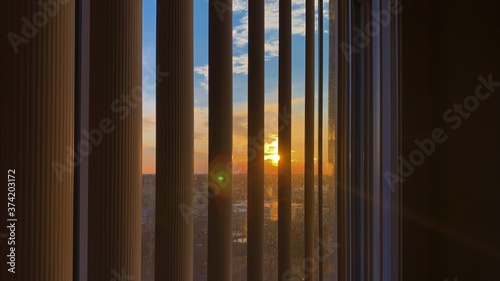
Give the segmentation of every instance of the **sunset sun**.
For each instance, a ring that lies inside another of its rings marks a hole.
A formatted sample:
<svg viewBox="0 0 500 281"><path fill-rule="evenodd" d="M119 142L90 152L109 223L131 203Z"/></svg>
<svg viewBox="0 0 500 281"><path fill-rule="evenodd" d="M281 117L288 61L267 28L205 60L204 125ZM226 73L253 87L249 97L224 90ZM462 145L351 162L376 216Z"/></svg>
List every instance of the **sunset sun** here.
<svg viewBox="0 0 500 281"><path fill-rule="evenodd" d="M280 155L278 153L278 139L277 135L273 135L273 141L270 143L265 143L264 146L264 160L270 162L273 166L277 167L280 159Z"/></svg>

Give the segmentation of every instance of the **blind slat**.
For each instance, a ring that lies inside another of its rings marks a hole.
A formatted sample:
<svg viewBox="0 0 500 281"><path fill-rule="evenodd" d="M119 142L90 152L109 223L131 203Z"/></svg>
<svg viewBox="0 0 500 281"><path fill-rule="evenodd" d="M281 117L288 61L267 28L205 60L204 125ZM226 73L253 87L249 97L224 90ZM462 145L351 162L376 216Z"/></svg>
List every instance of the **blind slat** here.
<svg viewBox="0 0 500 281"><path fill-rule="evenodd" d="M264 107L265 99L264 76L265 68L264 45L264 0L254 0L248 2L249 32L248 55L248 139L257 139L258 146L253 142L248 141L248 212L247 216L248 232L247 280L258 281L264 279L264 163L263 137L264 129Z"/></svg>
<svg viewBox="0 0 500 281"><path fill-rule="evenodd" d="M291 116L292 112L291 103L291 57L292 53L291 44L291 0L279 0L279 58L278 105L279 109L278 136L278 149L280 157L278 168L278 274L278 278L281 279L289 275L291 271L291 171Z"/></svg>
<svg viewBox="0 0 500 281"><path fill-rule="evenodd" d="M319 281L323 281L323 267L324 263L323 252L323 239L324 241L323 232L323 0L318 0L318 237L320 242L318 246L319 248L319 264L318 268L319 274Z"/></svg>
<svg viewBox="0 0 500 281"><path fill-rule="evenodd" d="M102 141L89 153L88 234L88 280L107 280L118 273L133 276L141 276L141 201L142 182L141 159L142 125L142 91L138 91L142 86L142 0L123 1L119 0L101 1L96 0L90 2L90 89L89 93L90 103L89 126L90 132L101 131ZM132 102L128 105L122 104L124 94Z"/></svg>
<svg viewBox="0 0 500 281"><path fill-rule="evenodd" d="M305 158L304 191L304 251L304 261L306 264L305 280L315 280L315 273L314 246L315 238L314 234L315 222L315 207L314 184L314 120L315 109L314 106L315 103L314 98L315 94L314 89L315 72L314 68L315 64L315 13L314 0L306 0L306 20L305 24L306 34L305 61L305 129L304 133L305 139L304 144Z"/></svg>
<svg viewBox="0 0 500 281"><path fill-rule="evenodd" d="M194 127L193 48L193 0L159 0L157 4L157 46L156 65L161 69L157 69L156 118L156 134L157 140L156 159L156 176L155 275L155 280L193 280L193 149Z"/></svg>
<svg viewBox="0 0 500 281"><path fill-rule="evenodd" d="M207 271L208 281L228 281L232 279L232 162L232 125L233 121L232 78L232 1L209 0L209 7L209 172L208 176L209 190L208 219L208 248Z"/></svg>

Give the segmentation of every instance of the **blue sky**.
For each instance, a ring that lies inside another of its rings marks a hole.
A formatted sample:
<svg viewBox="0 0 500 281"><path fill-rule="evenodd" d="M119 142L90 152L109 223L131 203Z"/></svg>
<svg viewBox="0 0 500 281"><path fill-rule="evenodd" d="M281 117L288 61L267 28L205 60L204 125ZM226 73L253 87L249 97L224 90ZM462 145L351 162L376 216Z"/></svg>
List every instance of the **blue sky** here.
<svg viewBox="0 0 500 281"><path fill-rule="evenodd" d="M208 0L194 0L194 63L193 70L195 83L194 88L195 110L195 172L200 173L206 172L208 147L208 91ZM236 172L244 172L246 157L247 93L247 0L233 0L233 87L234 117L233 154ZM292 68L293 83L292 87L293 105L292 133L294 137L292 141L293 157L298 166L303 162L303 131L305 43L305 0L292 0L292 43L293 47ZM266 0L266 97L266 141L272 141L272 136L276 131L277 125L276 121L278 96L277 91L278 59L278 0ZM155 72L156 0L144 0L143 5L143 80L150 79ZM155 90L145 89L143 96L143 113L144 117L143 140L143 172L148 173L154 172L155 133ZM325 52L328 50L328 17L325 16ZM324 94L324 104L327 100L327 80L325 75ZM328 0L324 5L325 15L328 11ZM325 74L327 65L327 52L325 54ZM325 117L327 111L325 106ZM242 164L239 168L238 163Z"/></svg>

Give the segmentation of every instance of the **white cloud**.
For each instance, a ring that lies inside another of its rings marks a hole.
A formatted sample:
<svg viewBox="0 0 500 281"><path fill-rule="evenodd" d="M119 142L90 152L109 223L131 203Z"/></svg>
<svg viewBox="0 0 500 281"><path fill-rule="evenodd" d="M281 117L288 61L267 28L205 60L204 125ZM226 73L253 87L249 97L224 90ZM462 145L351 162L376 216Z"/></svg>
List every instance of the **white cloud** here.
<svg viewBox="0 0 500 281"><path fill-rule="evenodd" d="M204 77L208 77L208 71L209 73L208 65L204 65L206 66L199 66L195 67L194 71L199 74L203 75Z"/></svg>
<svg viewBox="0 0 500 281"><path fill-rule="evenodd" d="M247 1L250 1L248 0L233 0L233 11L235 12L246 11L247 9Z"/></svg>
<svg viewBox="0 0 500 281"><path fill-rule="evenodd" d="M265 56L266 60L279 56L279 0L266 0L265 7ZM234 51L241 54L245 49L248 43L248 0L233 0L233 13L240 18L234 25L233 30L233 35ZM305 0L292 0L292 34L295 35L305 36ZM248 70L248 55L245 51L244 54L233 56L233 72L237 74L247 74ZM208 90L208 65L195 67L195 72L205 76L205 80L199 83L204 89ZM324 9L325 15L328 11L329 0L324 0ZM327 27L328 16L325 16L325 27ZM316 11L317 9L317 0L315 0ZM317 20L315 29L317 29Z"/></svg>
<svg viewBox="0 0 500 281"><path fill-rule="evenodd" d="M234 27L233 28L233 41L235 46L239 48L241 48L247 45L248 43L248 17L246 14L240 19L239 24Z"/></svg>
<svg viewBox="0 0 500 281"><path fill-rule="evenodd" d="M243 54L239 56L233 56L233 73L242 74L247 74L248 72L248 54Z"/></svg>
<svg viewBox="0 0 500 281"><path fill-rule="evenodd" d="M203 65L205 66L197 66L194 68L194 72L204 76L204 79L201 83L200 81L200 86L206 90L208 93L208 79L209 69L208 65Z"/></svg>
<svg viewBox="0 0 500 281"><path fill-rule="evenodd" d="M279 43L278 39L279 35L279 0L266 0L265 7L265 35L266 33L265 43L266 59L270 59L279 55ZM240 14L241 18L240 19L233 29L233 40L236 48L244 48L248 43L248 18L246 1L240 0L236 0L233 4L233 8L236 14ZM305 4L304 0L292 0L292 34L304 36L305 34Z"/></svg>
<svg viewBox="0 0 500 281"><path fill-rule="evenodd" d="M194 117L195 121L200 122L204 122L208 121L208 107L195 107L194 110Z"/></svg>

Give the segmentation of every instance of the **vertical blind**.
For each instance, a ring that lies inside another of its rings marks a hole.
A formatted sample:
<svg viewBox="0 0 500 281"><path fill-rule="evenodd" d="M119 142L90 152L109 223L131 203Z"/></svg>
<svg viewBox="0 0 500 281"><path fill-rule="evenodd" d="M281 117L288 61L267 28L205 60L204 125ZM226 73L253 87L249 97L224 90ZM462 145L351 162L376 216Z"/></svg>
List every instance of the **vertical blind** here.
<svg viewBox="0 0 500 281"><path fill-rule="evenodd" d="M163 78L160 84L157 79L156 96L156 178L155 269L155 280L193 280L193 220L184 218L184 213L193 206L193 125L194 104L193 89L193 0L175 1L158 1L157 3L157 48L156 63L160 71L168 71L168 76Z"/></svg>
<svg viewBox="0 0 500 281"><path fill-rule="evenodd" d="M0 65L0 82L2 129L0 154L2 174L2 187L0 196L1 208L0 250L1 254L0 280L52 280L57 281L72 280L73 235L73 171L67 157L67 148L72 152L74 139L74 109L75 45L75 3L70 1L58 6L59 10L58 16L45 23L43 30L33 29L24 22L33 22L33 15L40 10L37 1L0 1L1 26L0 50L2 57ZM14 273L9 272L7 262L14 262ZM36 22L44 22L43 16ZM14 240L8 240L14 232ZM13 224L15 229L6 227Z"/></svg>
<svg viewBox="0 0 500 281"><path fill-rule="evenodd" d="M324 53L323 39L324 34L323 7L323 0L318 0L318 73L318 241L324 241L323 228L323 155L323 71L324 73L323 65ZM318 263L319 280L324 280L324 251L323 246L319 246L318 253Z"/></svg>
<svg viewBox="0 0 500 281"><path fill-rule="evenodd" d="M370 1L335 1L335 33L338 37L335 46L336 75L337 111L336 130L337 142L337 196L339 253L338 262L338 280L401 280L400 244L401 226L400 222L401 194L400 186L392 182L388 176L397 174L398 164L400 130L399 117L399 66L400 22L398 14L401 8L401 0L374 0Z"/></svg>
<svg viewBox="0 0 500 281"><path fill-rule="evenodd" d="M208 243L207 276L209 281L231 280L232 276L232 188L233 184L232 169L232 151L233 137L232 129L233 121L232 44L232 6L230 1L209 0L209 139L209 156L208 185L209 190L208 217Z"/></svg>
<svg viewBox="0 0 500 281"><path fill-rule="evenodd" d="M314 114L315 104L315 94L314 90L315 78L315 6L314 0L306 0L306 13L305 26L306 30L305 63L305 123L304 134L305 139L304 144L305 148L304 187L304 242L305 258L314 256L315 240L315 202L314 191L315 179L314 162L315 118ZM314 269L304 275L306 280L315 280ZM311 259L305 261L310 263Z"/></svg>
<svg viewBox="0 0 500 281"><path fill-rule="evenodd" d="M2 147L13 147L2 161L2 168L11 163L23 173L18 183L24 185L18 201L26 208L20 213L20 266L31 269L15 276L16 280L71 280L108 280L112 278L141 278L141 174L142 94L141 90L142 24L142 0L68 0L58 2L60 15L28 45L18 45L20 55L7 57L1 68L2 77L13 77L12 82L2 78L2 88L15 95L6 95L11 108L1 109L8 128L17 134L2 141ZM334 157L337 192L337 218L323 217L323 1L319 0L317 15L314 0L304 0L306 9L305 88L304 261L310 262L306 280L323 280L323 220L338 220L338 280L399 280L400 191L383 179L386 172L396 172L399 149L399 19L396 13L384 14L400 0L330 1L330 63L327 74L330 81L329 116L335 115L336 124L329 124L337 140L330 142L329 158ZM193 0L157 0L157 65L169 74L157 73L156 101L157 116L155 280L193 280L193 219L181 209L193 207L194 104L193 91ZM209 70L208 241L207 276L209 281L232 280L232 195L233 105L232 0L209 0ZM292 267L292 146L292 0L279 0L278 143L278 280L289 280ZM248 0L248 138L260 139L264 129L265 82L265 0ZM264 150L249 146L248 163L248 281L264 280ZM17 26L17 20L36 11L33 1L1 1L0 8L7 23ZM342 47L356 44L356 31L387 17L390 22L380 26L380 33L361 52ZM52 173L49 162L65 163L65 148L76 151L83 160L69 167L69 173ZM315 117L318 121L318 201L315 196ZM100 144L87 156L82 143L98 139ZM2 53L12 52L12 44L2 41ZM315 111L315 77L318 83L318 112ZM315 15L318 19L318 47L315 40ZM2 24L2 32L9 35L10 29ZM88 137L77 133L88 128ZM125 92L129 102L121 104ZM316 202L319 222L316 229ZM36 248L35 255L25 254ZM2 270L1 279L8 279ZM316 77L316 47L318 56Z"/></svg>
<svg viewBox="0 0 500 281"><path fill-rule="evenodd" d="M265 89L264 84L265 78L265 52L264 48L265 40L265 0L248 1L248 60L248 139L253 139L260 140L265 126L264 114L265 98ZM247 231L248 235L247 242L247 280L263 280L264 276L264 176L264 149L256 149L249 141L248 152L248 200L247 223L248 227ZM259 143L260 147L265 144Z"/></svg>
<svg viewBox="0 0 500 281"><path fill-rule="evenodd" d="M287 275L292 269L291 246L291 203L292 205L291 180L291 114L293 114L291 105L291 90L292 48L291 11L292 5L291 0L283 0L279 2L279 51L278 100L279 119L278 126L278 152L280 156L280 160L278 166L278 277Z"/></svg>
<svg viewBox="0 0 500 281"><path fill-rule="evenodd" d="M90 4L89 95L89 121L90 139L96 142L100 136L102 141L92 148L92 152L88 154L88 221L88 280L101 280L110 278L116 272L133 276L141 276L141 185L142 181L141 168L142 133L142 4L142 0L131 0L127 1L115 0L104 1L92 0Z"/></svg>

